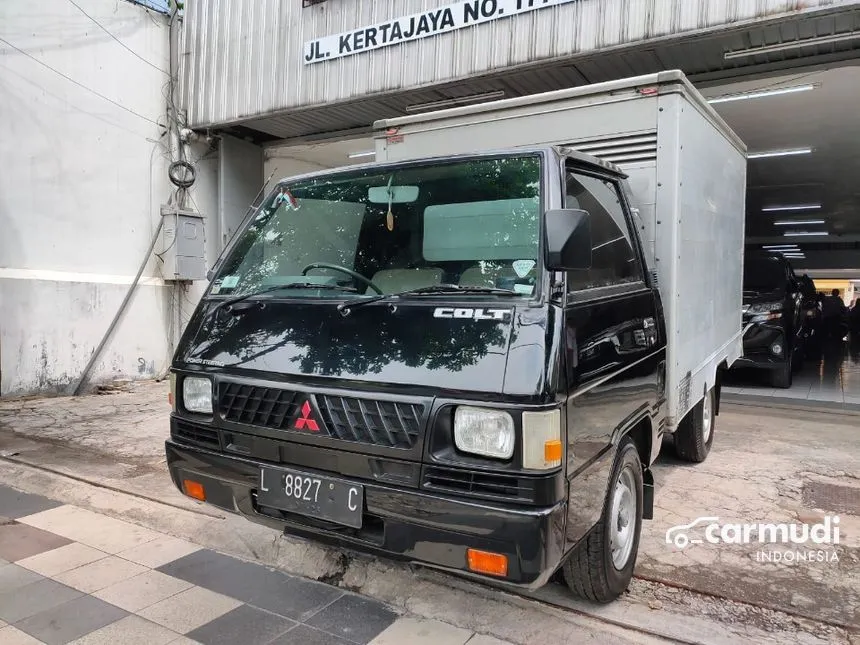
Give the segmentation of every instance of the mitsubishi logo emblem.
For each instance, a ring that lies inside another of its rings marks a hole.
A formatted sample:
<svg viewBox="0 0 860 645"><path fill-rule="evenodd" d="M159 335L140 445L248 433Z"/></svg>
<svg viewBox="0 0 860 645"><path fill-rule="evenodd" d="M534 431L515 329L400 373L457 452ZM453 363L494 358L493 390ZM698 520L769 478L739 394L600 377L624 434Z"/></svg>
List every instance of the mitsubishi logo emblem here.
<svg viewBox="0 0 860 645"><path fill-rule="evenodd" d="M296 419L295 426L296 429L307 429L314 432L319 432L319 426L315 420L310 416L312 411L309 400L306 400L301 408L301 416Z"/></svg>

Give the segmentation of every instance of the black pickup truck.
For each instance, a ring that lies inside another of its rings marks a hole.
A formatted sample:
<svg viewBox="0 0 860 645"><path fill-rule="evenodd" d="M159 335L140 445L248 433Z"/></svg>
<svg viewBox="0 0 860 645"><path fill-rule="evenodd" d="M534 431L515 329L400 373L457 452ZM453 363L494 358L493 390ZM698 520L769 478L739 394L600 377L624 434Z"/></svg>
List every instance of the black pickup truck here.
<svg viewBox="0 0 860 645"><path fill-rule="evenodd" d="M184 494L294 535L530 588L542 585L562 566L571 589L586 598L606 602L620 595L631 579L643 519L652 517L653 483L650 467L659 452L664 428L666 333L660 294L645 259L619 168L581 153L546 147L371 165L304 176L279 184L242 231L220 265L182 337L172 365L173 403L166 453L171 477ZM718 399L713 388L674 431L679 454L693 461L703 461L711 445Z"/></svg>

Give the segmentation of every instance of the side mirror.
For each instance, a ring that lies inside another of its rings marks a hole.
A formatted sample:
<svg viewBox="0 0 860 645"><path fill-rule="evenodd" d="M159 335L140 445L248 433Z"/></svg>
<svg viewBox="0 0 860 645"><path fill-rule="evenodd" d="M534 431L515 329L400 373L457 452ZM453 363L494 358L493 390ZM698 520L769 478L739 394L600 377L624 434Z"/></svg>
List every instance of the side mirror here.
<svg viewBox="0 0 860 645"><path fill-rule="evenodd" d="M546 256L546 268L552 271L583 270L591 268L592 254L592 247L590 223L590 216L587 211L576 209L549 210L545 214Z"/></svg>

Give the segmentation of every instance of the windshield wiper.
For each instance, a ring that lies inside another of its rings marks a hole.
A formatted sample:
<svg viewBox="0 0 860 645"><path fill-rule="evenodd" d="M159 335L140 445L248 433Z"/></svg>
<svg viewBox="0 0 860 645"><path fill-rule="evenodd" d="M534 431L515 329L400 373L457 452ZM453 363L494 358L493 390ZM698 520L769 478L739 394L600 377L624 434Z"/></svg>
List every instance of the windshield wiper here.
<svg viewBox="0 0 860 645"><path fill-rule="evenodd" d="M454 284L441 284L422 287L389 294L383 294L372 296L356 301L340 303L337 307L338 311L345 312L357 307L392 298L404 298L427 295L462 294L488 294L504 296L520 295L511 289L475 286L462 286Z"/></svg>
<svg viewBox="0 0 860 645"><path fill-rule="evenodd" d="M221 301L213 308L209 315L211 315L225 308L229 308L238 303L253 297L280 290L287 289L310 289L335 290L351 292L358 291L353 287L344 286L332 284L316 284L308 282L296 282L279 285L273 285L265 288Z"/></svg>

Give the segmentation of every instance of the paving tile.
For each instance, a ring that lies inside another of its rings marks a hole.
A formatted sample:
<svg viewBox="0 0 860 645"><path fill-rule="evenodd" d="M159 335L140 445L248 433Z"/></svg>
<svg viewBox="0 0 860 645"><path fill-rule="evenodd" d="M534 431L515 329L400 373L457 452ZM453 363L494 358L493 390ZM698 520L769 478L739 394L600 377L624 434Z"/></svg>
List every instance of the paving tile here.
<svg viewBox="0 0 860 645"><path fill-rule="evenodd" d="M242 603L232 598L198 587L193 587L185 591L137 612L140 616L164 626L180 634L185 634L213 620L234 609Z"/></svg>
<svg viewBox="0 0 860 645"><path fill-rule="evenodd" d="M0 618L8 623L14 623L50 609L81 596L81 592L49 579L43 579L0 595Z"/></svg>
<svg viewBox="0 0 860 645"><path fill-rule="evenodd" d="M294 628L272 641L269 645L355 645L354 641L349 641L334 635L308 626L303 624L299 624ZM405 643L402 645L409 645Z"/></svg>
<svg viewBox="0 0 860 645"><path fill-rule="evenodd" d="M287 576L286 580L272 590L262 588L247 604L302 622L326 606L343 596L344 592L337 588L317 582Z"/></svg>
<svg viewBox="0 0 860 645"><path fill-rule="evenodd" d="M94 596L131 612L135 612L175 595L192 587L191 583L164 574L154 570L150 570L112 585L93 593Z"/></svg>
<svg viewBox="0 0 860 645"><path fill-rule="evenodd" d="M204 553L199 551L181 559L179 568L183 573L182 577L214 591L246 601L255 595L255 590L261 586L273 587L283 581L285 574L271 570L259 564L248 562L213 552ZM166 572L170 565L158 569Z"/></svg>
<svg viewBox="0 0 860 645"><path fill-rule="evenodd" d="M83 544L74 542L64 546L27 558L17 561L18 565L45 576L51 577L107 557L106 553Z"/></svg>
<svg viewBox="0 0 860 645"><path fill-rule="evenodd" d="M396 620L397 615L380 602L351 594L346 594L307 620L307 624L311 626L359 643L366 644L391 625Z"/></svg>
<svg viewBox="0 0 860 645"><path fill-rule="evenodd" d="M10 625L0 629L0 642L3 645L43 645L42 641L38 640L27 634Z"/></svg>
<svg viewBox="0 0 860 645"><path fill-rule="evenodd" d="M265 645L297 624L293 621L246 605L242 605L212 621L188 633L188 637L205 645L233 645L238 642L244 645Z"/></svg>
<svg viewBox="0 0 860 645"><path fill-rule="evenodd" d="M0 525L0 557L7 561L12 562L63 546L70 543L70 540L50 532L19 523L15 522L8 524Z"/></svg>
<svg viewBox="0 0 860 645"><path fill-rule="evenodd" d="M200 645L198 642L184 636L180 636L177 638L169 642L168 645Z"/></svg>
<svg viewBox="0 0 860 645"><path fill-rule="evenodd" d="M109 556L96 561L54 576L55 580L86 593L92 593L133 577L145 572L148 568L115 556Z"/></svg>
<svg viewBox="0 0 860 645"><path fill-rule="evenodd" d="M0 594L7 593L24 586L43 579L42 576L30 570L15 564L8 564L0 567Z"/></svg>
<svg viewBox="0 0 860 645"><path fill-rule="evenodd" d="M210 585L218 585L223 578L231 573L239 572L242 568L255 573L264 568L223 555L207 549L202 549L177 559L167 564L156 568L160 572L185 580L199 586L210 588Z"/></svg>
<svg viewBox="0 0 860 645"><path fill-rule="evenodd" d="M126 611L90 596L82 596L16 623L16 627L49 645L64 645L68 642L115 622L127 615Z"/></svg>
<svg viewBox="0 0 860 645"><path fill-rule="evenodd" d="M130 615L73 641L68 645L165 645L177 641L180 636L174 632L164 627L134 615Z"/></svg>
<svg viewBox="0 0 860 645"><path fill-rule="evenodd" d="M200 550L157 569L161 572L187 581L199 586L296 620L301 620L337 598L342 592L333 587L308 581L269 569L261 565L247 562L206 550Z"/></svg>
<svg viewBox="0 0 860 645"><path fill-rule="evenodd" d="M243 601L251 605L300 621L344 594L341 590L331 586L301 579L254 563L250 563L203 549L158 568L160 572L179 578L208 589Z"/></svg>
<svg viewBox="0 0 860 645"><path fill-rule="evenodd" d="M42 496L18 491L12 488L4 486L0 486L0 516L4 516L8 518L15 519L57 507L62 505L61 503Z"/></svg>
<svg viewBox="0 0 860 645"><path fill-rule="evenodd" d="M20 522L46 530L111 554L124 551L159 538L160 534L133 524L69 505L66 505L21 518Z"/></svg>
<svg viewBox="0 0 860 645"><path fill-rule="evenodd" d="M200 547L184 540L167 536L165 536L118 553L119 557L123 558L150 568L156 568L199 550Z"/></svg>
<svg viewBox="0 0 860 645"><path fill-rule="evenodd" d="M369 645L401 645L407 643L411 645L464 645L472 637L473 632L438 621L408 617L398 619L371 641Z"/></svg>

